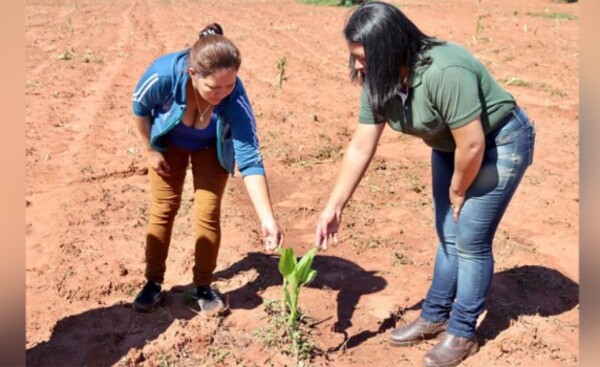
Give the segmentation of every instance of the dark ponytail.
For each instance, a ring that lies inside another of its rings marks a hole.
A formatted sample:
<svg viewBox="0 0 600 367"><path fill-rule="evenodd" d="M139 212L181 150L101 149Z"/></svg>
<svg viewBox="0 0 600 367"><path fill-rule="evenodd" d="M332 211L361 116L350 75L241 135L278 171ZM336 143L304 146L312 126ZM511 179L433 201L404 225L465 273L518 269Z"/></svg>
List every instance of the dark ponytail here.
<svg viewBox="0 0 600 367"><path fill-rule="evenodd" d="M199 34L199 38L201 38L212 35L223 35L223 30L221 26L217 23L213 23L213 24L206 26Z"/></svg>
<svg viewBox="0 0 600 367"><path fill-rule="evenodd" d="M214 23L207 26L199 32L199 38L195 43L190 50L189 59L189 63L201 77L205 77L220 69L232 69L237 71L241 64L241 55L238 48L229 39L224 36L222 27L218 23Z"/></svg>

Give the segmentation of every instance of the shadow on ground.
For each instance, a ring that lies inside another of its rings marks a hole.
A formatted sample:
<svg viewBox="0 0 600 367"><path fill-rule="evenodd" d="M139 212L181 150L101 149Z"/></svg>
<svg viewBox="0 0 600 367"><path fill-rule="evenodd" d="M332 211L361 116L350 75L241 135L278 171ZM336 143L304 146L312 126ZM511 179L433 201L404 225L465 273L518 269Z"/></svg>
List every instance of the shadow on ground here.
<svg viewBox="0 0 600 367"><path fill-rule="evenodd" d="M346 330L352 325L351 321L358 302L362 296L378 292L386 287L387 282L373 271L368 271L354 263L339 257L318 255L314 258L313 267L318 273L317 278L307 287L321 289L329 289L337 292L337 319L333 327L333 331L344 335L344 340L334 351L341 347L352 348L392 327L395 322L393 314L387 320L382 320L378 329L374 331L363 331L356 335L349 337ZM262 304L263 300L259 295L260 291L272 286L280 286L282 282L282 277L278 270L279 257L257 252L253 252L224 270L215 274L215 279L231 279L235 274L253 269L257 271L258 275L254 280L235 290L228 293L230 308L252 309Z"/></svg>
<svg viewBox="0 0 600 367"><path fill-rule="evenodd" d="M120 303L110 306L93 309L79 314L66 317L56 323L49 341L40 343L26 351L27 366L111 366L128 353L132 348L141 348L150 341L156 339L176 320L186 321L191 319L199 312L187 306L181 291L170 290L165 293L163 304L152 313L145 314L134 312L131 307L131 303Z"/></svg>
<svg viewBox="0 0 600 367"><path fill-rule="evenodd" d="M198 313L185 302L184 289L190 285L175 287L166 292L164 304L151 314L141 314L132 311L130 303L121 303L88 311L62 319L55 325L50 340L26 350L27 366L111 366L134 348L141 348L150 341L156 339L176 320L184 322L193 318ZM487 305L487 314L477 331L483 344L496 337L522 315L554 316L570 310L579 304L579 285L556 270L540 266L520 266L495 274ZM378 327L373 330L364 330L352 337L347 334L356 307L361 297L382 290L388 284L384 279L350 261L338 257L317 255L312 266L320 273L310 287L337 291L337 320L333 331L344 334L344 342L329 351L358 346L367 340L394 327L404 311L421 309L422 301L398 311L379 323ZM260 274L254 280L227 294L230 309L252 309L264 303L259 293L268 287L281 285L281 277L277 269L278 257L261 253L250 253L228 268L215 274L215 279L231 279L238 273L254 269Z"/></svg>
<svg viewBox="0 0 600 367"><path fill-rule="evenodd" d="M525 315L538 315L544 317L556 316L575 308L579 303L579 285L572 280L556 270L541 266L525 265L495 273L487 304L487 313L478 329L478 335L483 344L494 339L503 331L509 328L512 322Z"/></svg>
<svg viewBox="0 0 600 367"><path fill-rule="evenodd" d="M98 308L64 318L55 325L50 340L39 344L26 351L27 366L81 366L86 365L109 366L114 364L134 348L141 348L149 342L157 338L176 320L185 322L197 315L197 308L193 309L185 301L185 293L192 285L182 285L165 292L164 303L151 314L142 314L132 311L130 303L120 303L107 307ZM356 346L392 326L391 320L383 320L379 329L373 332L364 331L349 338L345 330L350 326L355 309L361 297L382 290L387 284L383 278L363 269L356 264L338 257L317 255L312 265L319 273L318 277L309 287L337 291L337 321L333 330L344 335L346 348ZM282 278L278 271L279 257L256 252L252 252L225 270L215 273L214 280L224 280L233 278L239 273L253 269L260 275L241 287L226 294L230 309L252 309L262 305L263 300L258 293L268 287L281 285Z"/></svg>

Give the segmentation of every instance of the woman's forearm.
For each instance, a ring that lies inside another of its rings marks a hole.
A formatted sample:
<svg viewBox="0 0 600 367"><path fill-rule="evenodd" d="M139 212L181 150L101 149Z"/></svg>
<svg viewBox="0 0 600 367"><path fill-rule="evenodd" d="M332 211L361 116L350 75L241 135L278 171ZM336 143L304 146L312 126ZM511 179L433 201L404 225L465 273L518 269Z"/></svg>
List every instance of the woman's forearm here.
<svg viewBox="0 0 600 367"><path fill-rule="evenodd" d="M455 166L450 189L455 193L464 196L464 195L477 175L480 169L484 153L484 147L480 145L474 145L476 146L464 147L457 147L455 154Z"/></svg>
<svg viewBox="0 0 600 367"><path fill-rule="evenodd" d="M479 172L485 151L485 137L480 120L477 118L471 122L455 130L451 130L456 144L454 163L454 171L451 182L450 189L453 193L464 197L466 192Z"/></svg>
<svg viewBox="0 0 600 367"><path fill-rule="evenodd" d="M364 152L350 146L347 150L344 156L340 173L333 190L329 198L327 205L336 209L337 212L341 212L344 208L361 180L372 158L374 152Z"/></svg>
<svg viewBox="0 0 600 367"><path fill-rule="evenodd" d="M150 144L151 124L150 117L144 117L134 116L136 127L141 140L144 145L144 148L148 151L152 149Z"/></svg>
<svg viewBox="0 0 600 367"><path fill-rule="evenodd" d="M250 197L251 201L260 220L264 222L264 221L275 218L274 217L266 176L260 175L248 175L243 178L245 186Z"/></svg>
<svg viewBox="0 0 600 367"><path fill-rule="evenodd" d="M376 150L377 145L385 124L377 125L359 125L344 155L341 170L338 178L327 204L328 207L335 208L336 212L341 212L344 208L361 180Z"/></svg>

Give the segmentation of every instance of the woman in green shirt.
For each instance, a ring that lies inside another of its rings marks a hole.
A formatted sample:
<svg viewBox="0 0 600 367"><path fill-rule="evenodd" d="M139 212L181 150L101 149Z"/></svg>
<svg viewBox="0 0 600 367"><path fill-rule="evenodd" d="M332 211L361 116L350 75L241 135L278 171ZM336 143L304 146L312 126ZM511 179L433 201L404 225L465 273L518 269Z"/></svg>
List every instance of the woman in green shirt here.
<svg viewBox="0 0 600 367"><path fill-rule="evenodd" d="M454 366L478 351L479 346L475 331L476 320L482 312L493 275L492 243L496 229L533 156L535 130L524 111L516 105L514 98L499 85L480 62L461 46L424 35L397 7L381 2L370 2L357 8L348 19L344 31L350 54L349 64L353 80L362 86L359 123L345 154L338 180L319 219L316 230L316 245L326 248L329 240L336 241L343 210L371 161L386 123L395 130L422 138L432 149L432 180L436 229L439 241L432 282L418 319L391 332L390 342L398 347L412 345L446 331L441 341L423 357L426 366Z"/></svg>

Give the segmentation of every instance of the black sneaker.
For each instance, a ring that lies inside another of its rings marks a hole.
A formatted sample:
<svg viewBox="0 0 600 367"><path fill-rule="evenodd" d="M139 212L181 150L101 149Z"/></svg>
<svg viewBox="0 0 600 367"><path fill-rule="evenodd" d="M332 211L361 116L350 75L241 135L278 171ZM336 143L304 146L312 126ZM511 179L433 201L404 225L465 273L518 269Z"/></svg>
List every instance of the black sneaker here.
<svg viewBox="0 0 600 367"><path fill-rule="evenodd" d="M203 286L197 286L195 295L198 303L201 310L209 315L212 315L217 313L224 309L224 303L219 294L213 290L209 285L205 285Z"/></svg>
<svg viewBox="0 0 600 367"><path fill-rule="evenodd" d="M147 281L147 282L142 289L137 295L132 305L134 310L140 312L152 312L155 308L162 300L161 284L153 281Z"/></svg>

